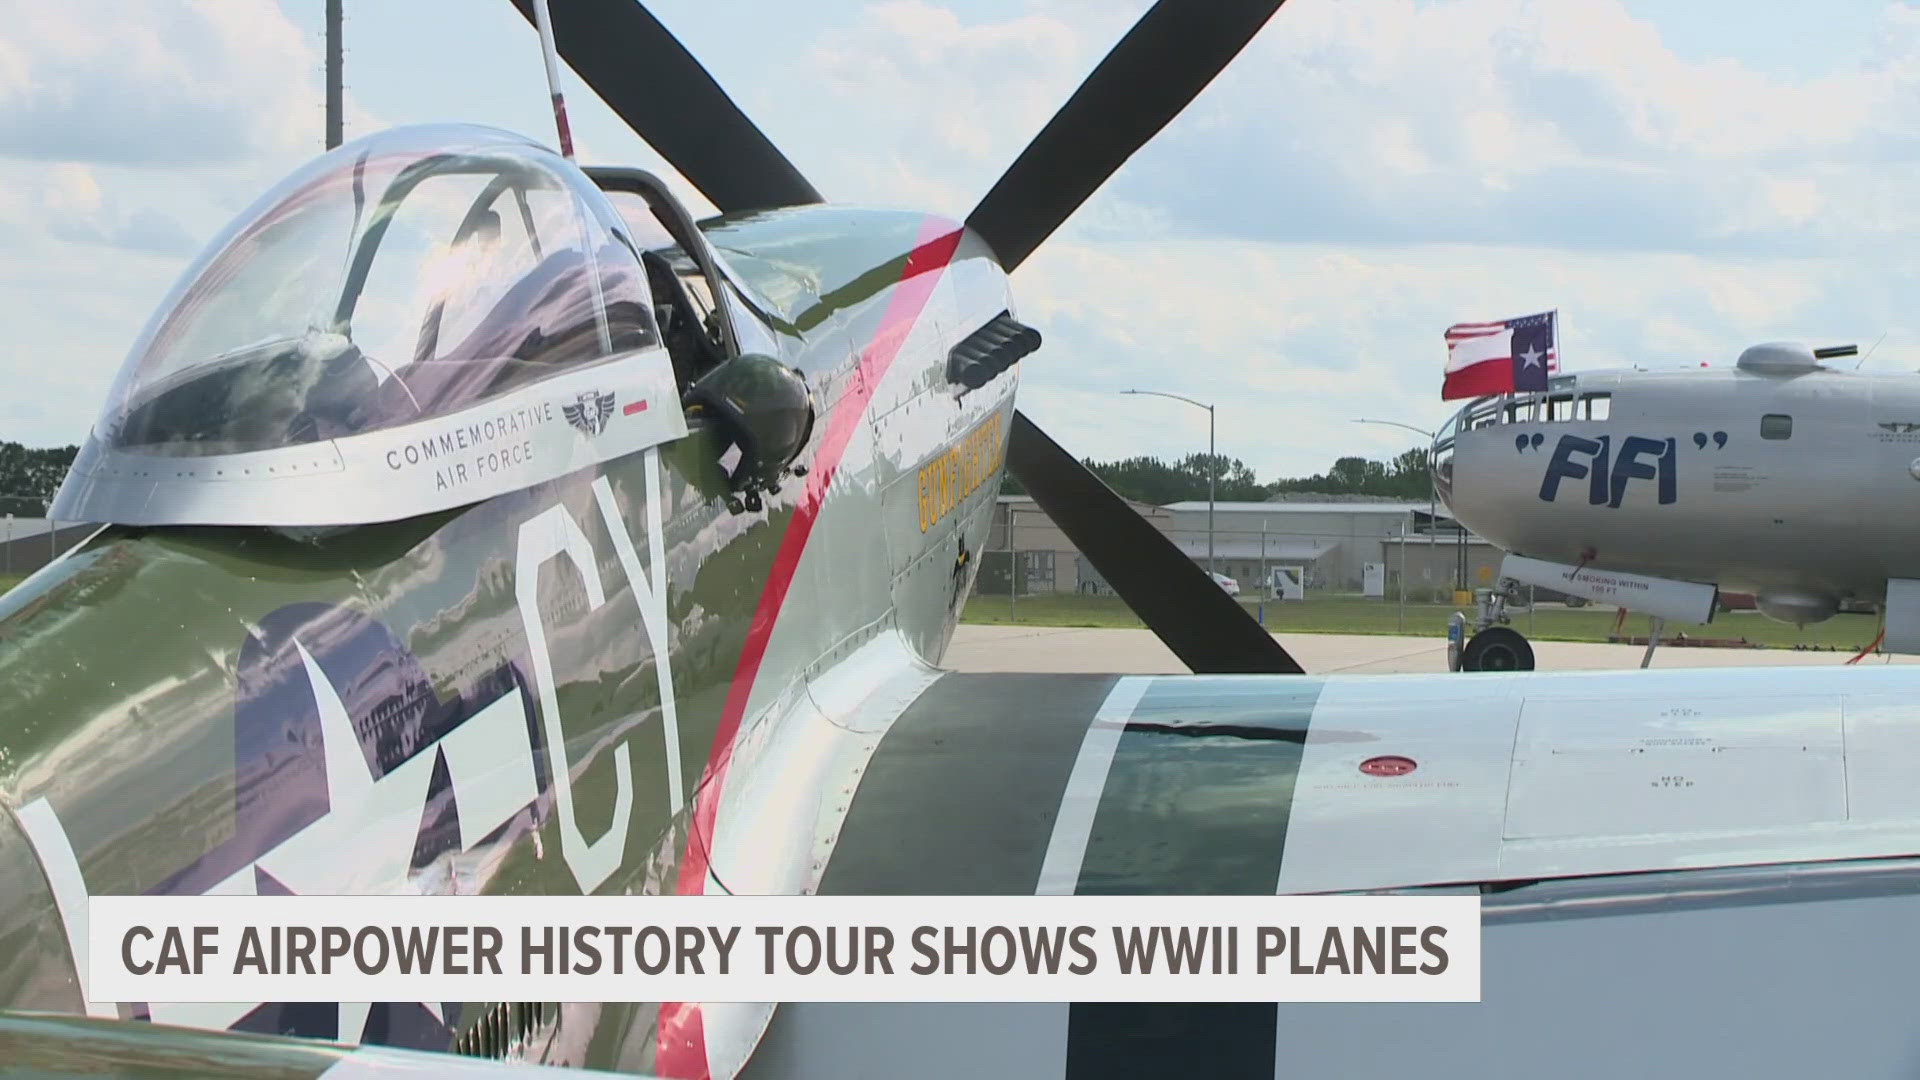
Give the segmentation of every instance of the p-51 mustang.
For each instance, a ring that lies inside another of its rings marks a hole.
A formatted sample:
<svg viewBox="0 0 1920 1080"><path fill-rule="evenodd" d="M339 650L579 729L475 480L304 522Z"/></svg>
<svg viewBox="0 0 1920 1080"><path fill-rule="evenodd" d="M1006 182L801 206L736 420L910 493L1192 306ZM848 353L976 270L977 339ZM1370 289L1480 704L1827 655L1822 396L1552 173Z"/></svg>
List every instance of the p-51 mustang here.
<svg viewBox="0 0 1920 1080"><path fill-rule="evenodd" d="M581 170L529 141L476 127L407 128L340 147L269 192L194 264L138 341L59 500L60 515L108 522L95 537L0 600L0 1001L0 1070L418 1069L417 1060L260 1040L258 1033L492 1058L690 1076L1248 1076L1625 1070L1890 1073L1911 1065L1915 975L1885 942L1915 925L1920 671L1882 670L1356 678L1308 676L1200 569L1013 409L1018 360L1039 342L1016 318L1005 275L1245 43L1277 5L1163 1L1120 43L966 221L827 206L654 20L627 0L583 0L560 10L560 53L726 213L696 225L661 184L632 170ZM1486 895L1484 1006L321 1003L178 1005L90 1000L84 990L86 898L98 894L445 893L1270 893L1425 889ZM1195 676L954 675L936 667L975 571L1002 468L1011 468Z"/></svg>
<svg viewBox="0 0 1920 1080"><path fill-rule="evenodd" d="M1707 623L1721 606L1720 591L1753 594L1761 613L1799 626L1831 618L1844 604L1874 604L1884 614L1884 649L1920 653L1920 550L1912 542L1916 507L1920 507L1920 379L1911 374L1868 374L1830 368L1823 361L1855 353L1851 345L1815 350L1792 342L1752 346L1729 368L1593 371L1555 377L1544 392L1483 398L1464 406L1436 435L1434 459L1436 489L1462 523L1511 553L1501 569L1505 582L1539 586L1653 616L1662 622ZM1465 650L1469 667L1531 667L1531 648L1509 627L1485 628Z"/></svg>

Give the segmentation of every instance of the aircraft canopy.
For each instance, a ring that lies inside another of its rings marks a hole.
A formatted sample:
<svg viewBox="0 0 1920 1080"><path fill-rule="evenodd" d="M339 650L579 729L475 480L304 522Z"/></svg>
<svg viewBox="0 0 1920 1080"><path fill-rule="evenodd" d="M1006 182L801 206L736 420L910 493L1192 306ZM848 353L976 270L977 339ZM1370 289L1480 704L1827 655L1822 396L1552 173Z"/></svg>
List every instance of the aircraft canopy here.
<svg viewBox="0 0 1920 1080"><path fill-rule="evenodd" d="M501 430L530 428L539 417L592 438L607 427L622 379L618 365L592 386L544 386L550 380L644 352L671 379L650 307L646 277L625 225L593 184L571 164L522 137L483 127L435 124L395 129L345 144L294 173L243 213L188 270L136 341L55 510L71 520L252 524L259 517L228 498L217 519L147 505L133 521L124 482L158 478L211 480L287 474L272 461L245 458L309 447L307 472L337 470L345 464L338 441L384 432L419 445L422 425L476 411L490 417L540 405ZM597 455L550 453L536 480ZM535 385L565 401L519 401ZM465 495L493 494L450 482Z"/></svg>

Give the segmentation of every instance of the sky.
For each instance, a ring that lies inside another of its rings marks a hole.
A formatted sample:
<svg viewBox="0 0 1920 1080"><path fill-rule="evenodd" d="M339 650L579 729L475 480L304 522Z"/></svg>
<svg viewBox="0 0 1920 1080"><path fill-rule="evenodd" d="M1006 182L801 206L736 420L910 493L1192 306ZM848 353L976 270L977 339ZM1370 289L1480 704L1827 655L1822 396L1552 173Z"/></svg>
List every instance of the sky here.
<svg viewBox="0 0 1920 1080"><path fill-rule="evenodd" d="M1020 405L1080 456L1180 455L1206 448L1206 414L1165 399L1121 396L1129 388L1170 391L1217 404L1218 447L1267 478L1321 472L1342 453L1387 457L1418 441L1401 429L1350 422L1365 416L1433 429L1452 411L1438 396L1445 326L1559 309L1565 369L1730 363L1754 341L1859 342L1868 370L1920 370L1920 4L1866 0L1794 5L1702 0L1293 0L1189 109L1115 175L1013 278L1018 312L1047 342L1021 366ZM49 446L82 440L128 347L193 253L274 182L322 148L322 0L0 0L0 376L0 439ZM650 6L829 200L963 215L1142 10L1147 0L652 0ZM346 0L347 136L411 122L464 119L552 139L536 35L506 0ZM697 211L707 206L570 73L564 74L581 159L664 173Z"/></svg>

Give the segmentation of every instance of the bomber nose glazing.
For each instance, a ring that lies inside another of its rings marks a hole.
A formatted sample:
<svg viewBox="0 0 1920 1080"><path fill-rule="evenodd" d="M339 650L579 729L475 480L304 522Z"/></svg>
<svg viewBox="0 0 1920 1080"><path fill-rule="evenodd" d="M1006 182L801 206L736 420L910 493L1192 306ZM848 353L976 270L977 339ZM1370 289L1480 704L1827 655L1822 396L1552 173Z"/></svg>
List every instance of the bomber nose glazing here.
<svg viewBox="0 0 1920 1080"><path fill-rule="evenodd" d="M1453 513L1454 450L1456 437L1462 428L1463 420L1471 405L1464 407L1447 420L1436 432L1431 446L1429 459L1432 482L1439 501Z"/></svg>

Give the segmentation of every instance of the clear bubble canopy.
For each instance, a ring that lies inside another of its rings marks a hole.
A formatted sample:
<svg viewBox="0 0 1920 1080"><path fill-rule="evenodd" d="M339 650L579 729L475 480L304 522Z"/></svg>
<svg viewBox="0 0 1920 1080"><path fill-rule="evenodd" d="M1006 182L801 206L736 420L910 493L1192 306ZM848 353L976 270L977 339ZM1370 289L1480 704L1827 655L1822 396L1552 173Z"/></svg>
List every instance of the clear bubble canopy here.
<svg viewBox="0 0 1920 1080"><path fill-rule="evenodd" d="M580 170L537 144L506 132L464 124L398 128L346 144L293 173L244 212L185 273L132 348L55 510L70 519L126 521L130 481L257 475L243 464L233 473L213 466L259 454L325 446L308 471L345 468L344 440L407 428L503 402L530 387L641 352L661 353L644 271L622 219ZM201 511L148 513L149 523L211 519L204 500L173 491L173 501ZM581 453L547 454L549 467L580 467ZM226 509L214 515L228 524L257 516ZM173 474L151 467L157 458L177 463ZM586 387L596 408L607 391Z"/></svg>

